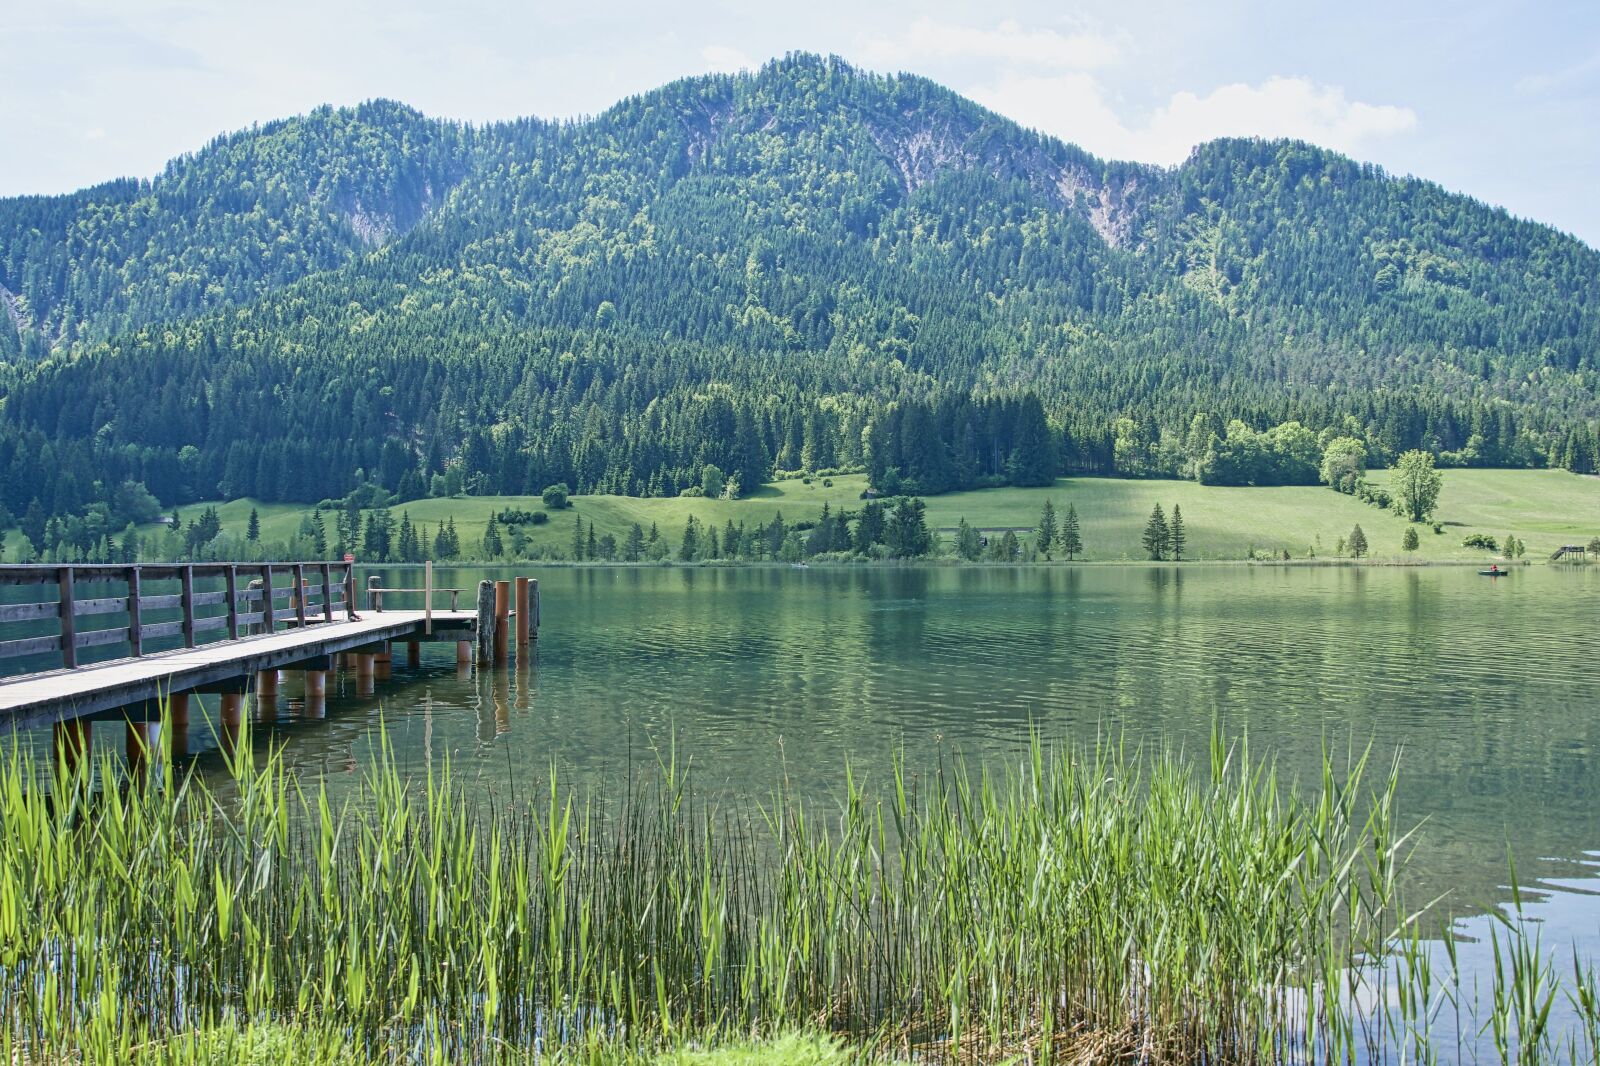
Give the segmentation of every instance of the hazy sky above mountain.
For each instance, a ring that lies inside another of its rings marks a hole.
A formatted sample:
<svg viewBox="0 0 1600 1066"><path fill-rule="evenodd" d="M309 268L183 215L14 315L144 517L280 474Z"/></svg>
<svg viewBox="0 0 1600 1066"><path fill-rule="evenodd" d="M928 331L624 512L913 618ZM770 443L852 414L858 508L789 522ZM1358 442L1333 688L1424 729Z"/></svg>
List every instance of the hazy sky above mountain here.
<svg viewBox="0 0 1600 1066"><path fill-rule="evenodd" d="M444 4L394 0L279 0L271 4L145 0L55 0L8 11L0 43L7 106L0 110L0 195L66 191L120 175L154 175L171 156L200 147L215 134L317 107L389 96L433 115L481 121L528 115L563 117L598 112L619 98L685 75L753 66L792 49L834 53L868 69L924 74L1018 120L1107 156L1172 165L1200 141L1223 135L1297 136L1484 199L1600 243L1600 5L1593 1L1303 4L1246 1L1137 3L1126 0L877 3L818 0L782 5L462 0Z"/></svg>

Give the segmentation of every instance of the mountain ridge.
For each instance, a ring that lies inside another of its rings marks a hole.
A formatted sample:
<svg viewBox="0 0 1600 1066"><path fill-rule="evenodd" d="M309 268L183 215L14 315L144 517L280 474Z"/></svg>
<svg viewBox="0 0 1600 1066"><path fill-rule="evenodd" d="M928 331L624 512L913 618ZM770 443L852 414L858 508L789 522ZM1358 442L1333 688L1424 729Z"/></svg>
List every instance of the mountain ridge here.
<svg viewBox="0 0 1600 1066"><path fill-rule="evenodd" d="M111 182L105 196L0 202L0 274L25 326L0 331L0 470L23 472L45 455L75 471L44 509L71 513L119 477L145 481L164 500L247 494L267 499L335 498L367 482L410 493L463 485L520 493L560 480L589 492L675 493L700 482L704 466L741 470L746 488L776 467L869 464L873 434L893 422L901 473L925 445L951 458L923 487L1012 478L1027 396L1048 416L1061 469L1142 474L1199 470L1209 435L1227 441L1233 418L1260 429L1292 419L1320 433L1357 429L1375 459L1421 445L1465 464L1566 462L1576 428L1595 417L1600 334L1600 253L1542 224L1298 141L1208 141L1175 169L1106 160L1016 124L922 77L865 74L835 59L796 54L750 74L681 79L578 122L447 123L389 101L314 113L226 136L168 166L160 187ZM26 483L0 498L15 513L32 503Z"/></svg>

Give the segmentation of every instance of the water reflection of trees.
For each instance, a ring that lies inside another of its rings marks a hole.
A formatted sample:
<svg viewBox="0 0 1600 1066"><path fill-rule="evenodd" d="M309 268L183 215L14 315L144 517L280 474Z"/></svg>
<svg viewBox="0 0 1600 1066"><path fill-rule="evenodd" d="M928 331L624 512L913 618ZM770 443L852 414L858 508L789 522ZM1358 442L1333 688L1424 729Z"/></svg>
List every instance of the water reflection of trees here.
<svg viewBox="0 0 1600 1066"><path fill-rule="evenodd" d="M955 750L993 758L1018 758L1031 729L1085 744L1107 735L1161 739L1199 753L1216 722L1291 777L1312 772L1324 743L1342 751L1371 743L1376 760L1403 746L1402 820L1427 821L1415 860L1419 895L1450 889L1462 903L1499 899L1508 840L1531 875L1552 875L1600 835L1591 755L1600 739L1588 710L1600 695L1600 668L1547 639L1551 632L1586 631L1587 596L1541 573L1540 595L1479 595L1461 571L1213 567L842 569L594 569L541 571L546 620L535 669L456 678L448 647L432 649L421 683L400 670L368 700L330 690L327 720L270 727L297 773L339 775L373 757L381 715L401 764L419 773L449 756L470 789L536 779L555 759L574 779L613 783L676 749L704 789L740 799L763 798L781 784L830 802L849 762L858 775L880 780L896 752L919 772ZM443 580L470 588L479 575L462 570Z"/></svg>

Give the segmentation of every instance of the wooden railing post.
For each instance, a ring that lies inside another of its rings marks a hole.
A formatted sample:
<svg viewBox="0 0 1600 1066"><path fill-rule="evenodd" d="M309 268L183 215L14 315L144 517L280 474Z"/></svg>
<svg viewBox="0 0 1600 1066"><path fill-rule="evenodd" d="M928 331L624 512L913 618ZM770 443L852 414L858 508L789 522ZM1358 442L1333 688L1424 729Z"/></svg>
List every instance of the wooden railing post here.
<svg viewBox="0 0 1600 1066"><path fill-rule="evenodd" d="M225 583L226 609L228 624L228 631L230 639L239 639L240 631L237 591L237 566L230 565L224 573Z"/></svg>
<svg viewBox="0 0 1600 1066"><path fill-rule="evenodd" d="M424 562L424 633L431 637L433 630L433 608L432 604L433 584L433 564L431 559Z"/></svg>
<svg viewBox="0 0 1600 1066"><path fill-rule="evenodd" d="M369 608L375 612L381 612L383 608L382 603L381 578L377 575L371 575L368 584Z"/></svg>
<svg viewBox="0 0 1600 1066"><path fill-rule="evenodd" d="M307 625L306 598L306 585L303 564L296 563L293 570L294 588L294 605L296 609L296 618L298 627L303 628Z"/></svg>
<svg viewBox="0 0 1600 1066"><path fill-rule="evenodd" d="M142 612L141 603L142 589L141 570L137 565L129 566L127 579L128 587L129 641L133 658L142 656Z"/></svg>
<svg viewBox="0 0 1600 1066"><path fill-rule="evenodd" d="M353 620L356 616L356 599L357 589L355 573L355 567L353 563L346 563L344 579L345 591L345 606L347 618Z"/></svg>
<svg viewBox="0 0 1600 1066"><path fill-rule="evenodd" d="M71 566L63 566L58 571L58 589L59 595L58 612L60 620L62 661L65 668L71 669L77 666L74 603L74 576Z"/></svg>
<svg viewBox="0 0 1600 1066"><path fill-rule="evenodd" d="M183 566L181 573L182 630L185 647L192 648L196 647L195 632L195 610L193 600L193 566Z"/></svg>
<svg viewBox="0 0 1600 1066"><path fill-rule="evenodd" d="M333 610L331 568L328 563L322 562L319 568L321 580L324 612L324 621L329 623L333 622Z"/></svg>
<svg viewBox="0 0 1600 1066"><path fill-rule="evenodd" d="M275 625L274 612L274 602L272 585L273 569L271 565L265 565L261 567L262 590L263 601L262 608L262 619L263 633L270 635L274 632Z"/></svg>

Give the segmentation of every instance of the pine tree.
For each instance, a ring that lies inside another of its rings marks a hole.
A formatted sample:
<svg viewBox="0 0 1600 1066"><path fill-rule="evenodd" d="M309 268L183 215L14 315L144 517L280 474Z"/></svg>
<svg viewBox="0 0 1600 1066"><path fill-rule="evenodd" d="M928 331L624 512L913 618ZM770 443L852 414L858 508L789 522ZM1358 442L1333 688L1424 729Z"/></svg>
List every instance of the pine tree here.
<svg viewBox="0 0 1600 1066"><path fill-rule="evenodd" d="M1169 526L1169 541L1173 560L1181 562L1186 539L1183 521L1179 505L1175 503L1172 509L1171 518Z"/></svg>
<svg viewBox="0 0 1600 1066"><path fill-rule="evenodd" d="M325 559L328 554L327 534L324 516L321 508L316 508L312 516L313 546L317 559Z"/></svg>
<svg viewBox="0 0 1600 1066"><path fill-rule="evenodd" d="M592 561L598 558L598 543L592 519L589 524L586 544L585 549L585 558Z"/></svg>
<svg viewBox="0 0 1600 1066"><path fill-rule="evenodd" d="M260 538L260 521L258 512L256 508L252 507L247 521L246 540L251 543L259 542Z"/></svg>
<svg viewBox="0 0 1600 1066"><path fill-rule="evenodd" d="M420 561L420 554L417 533L409 518L409 512L403 512L397 539L397 555L400 562L411 563Z"/></svg>
<svg viewBox="0 0 1600 1066"><path fill-rule="evenodd" d="M1143 533L1142 544L1150 559L1160 561L1164 559L1170 543L1170 531L1159 502L1154 507Z"/></svg>
<svg viewBox="0 0 1600 1066"><path fill-rule="evenodd" d="M491 512L484 534L482 544L485 557L489 559L497 558L505 551L499 529L497 517Z"/></svg>
<svg viewBox="0 0 1600 1066"><path fill-rule="evenodd" d="M1403 551L1413 552L1419 549L1419 538L1414 526L1408 525L1403 535L1401 547Z"/></svg>
<svg viewBox="0 0 1600 1066"><path fill-rule="evenodd" d="M1036 531L1036 542L1037 550L1043 553L1048 562L1051 558L1051 551L1058 537L1058 525L1056 512L1052 501L1046 498Z"/></svg>
<svg viewBox="0 0 1600 1066"><path fill-rule="evenodd" d="M1358 523L1353 529L1347 541L1347 547L1354 558L1360 559L1368 552L1368 542L1361 527Z"/></svg>
<svg viewBox="0 0 1600 1066"><path fill-rule="evenodd" d="M896 500L887 517L884 541L892 558L916 558L927 554L933 547L931 533L925 524L925 501L914 497L902 497Z"/></svg>
<svg viewBox="0 0 1600 1066"><path fill-rule="evenodd" d="M623 556L626 561L635 562L642 560L645 547L644 533L641 525L636 522L630 528L623 547Z"/></svg>
<svg viewBox="0 0 1600 1066"><path fill-rule="evenodd" d="M959 522L957 530L956 547L956 552L959 557L968 561L975 561L980 558L982 550L982 543L980 535L963 517Z"/></svg>
<svg viewBox="0 0 1600 1066"><path fill-rule="evenodd" d="M120 562L130 564L139 562L140 540L134 525L130 523L124 531L120 546ZM0 531L0 558L3 558L4 544L4 534Z"/></svg>
<svg viewBox="0 0 1600 1066"><path fill-rule="evenodd" d="M1059 536L1060 549L1067 557L1071 561L1083 552L1083 543L1081 538L1079 520L1074 505L1069 502L1063 520Z"/></svg>
<svg viewBox="0 0 1600 1066"><path fill-rule="evenodd" d="M695 516L690 515L686 521L679 553L679 558L683 561L693 561L698 557L699 549L699 524Z"/></svg>
<svg viewBox="0 0 1600 1066"><path fill-rule="evenodd" d="M585 555L586 541L584 535L584 524L581 516L575 514L575 522L573 535L571 543L571 557L573 561L584 561Z"/></svg>

